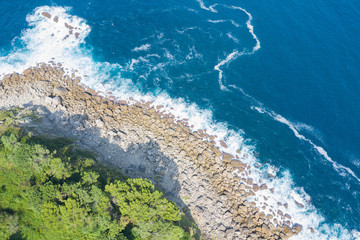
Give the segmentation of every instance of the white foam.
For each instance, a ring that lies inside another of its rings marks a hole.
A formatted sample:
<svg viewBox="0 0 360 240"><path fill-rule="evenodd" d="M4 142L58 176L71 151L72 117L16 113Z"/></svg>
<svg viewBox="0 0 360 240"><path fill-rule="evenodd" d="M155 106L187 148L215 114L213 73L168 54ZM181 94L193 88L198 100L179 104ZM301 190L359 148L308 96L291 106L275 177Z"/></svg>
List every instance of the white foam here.
<svg viewBox="0 0 360 240"><path fill-rule="evenodd" d="M268 178L268 173L275 175L278 170L270 166L266 165L259 167L259 162L253 154L255 147L247 144L242 131L231 130L226 123L216 122L213 118L212 112L207 109L201 109L195 104L187 103L182 99L172 99L164 92L157 95L149 94L141 94L130 79L121 78L120 70L122 69L121 65L104 62L95 62L91 57L91 53L84 47L85 37L90 33L90 28L83 19L67 14L68 8L43 6L38 8L27 18L31 27L23 32L19 39L25 43L24 49L14 50L6 56L1 57L0 68L0 75L15 71L20 73L25 69L40 62L47 62L51 60L62 63L70 71L74 69L78 70L80 75L89 75L81 80L86 85L104 92L112 91L114 95L127 99L131 98L138 100L154 101L154 105L164 105L164 110L175 115L176 119L188 119L189 124L193 130L206 129L208 134L215 136L217 145L221 150L237 156L236 150L241 149L240 159L252 167L251 171L245 170L246 177L251 178L258 184L266 183L269 188L274 188L274 194L269 190L262 190L257 192L254 198L259 206L264 205L264 196L268 198L267 202L271 206L265 210L269 213L285 207L276 205L278 201L287 202L289 206L287 211L292 217L292 221L302 224L304 228L302 232L294 238L301 239L331 239L331 236L338 236L347 240L350 233L339 225L331 226L324 223L323 219L309 202L309 198L301 188L294 188L290 174L285 172L283 177ZM82 37L64 39L67 30L64 26L65 21L75 27L80 33ZM222 74L221 66L234 59L239 52L234 51L218 64L217 71ZM48 12L53 16L59 16L59 24L40 15L44 11ZM221 139L226 142L229 148L224 148L220 144ZM305 208L299 208L294 201L305 204ZM315 227L315 233L311 233L309 226ZM136 61L142 60L135 58L133 68ZM258 111L266 113L262 108Z"/></svg>
<svg viewBox="0 0 360 240"><path fill-rule="evenodd" d="M261 48L260 41L256 35L255 35L254 31L254 27L251 22L253 18L251 14L243 8L235 6L231 6L231 8L239 10L245 13L248 17L248 19L246 23L248 29L253 38L256 42L256 44L253 48L251 52L247 53L249 54L252 54L259 50Z"/></svg>
<svg viewBox="0 0 360 240"><path fill-rule="evenodd" d="M236 6L220 5L228 8L236 10L239 10L244 13L248 16L248 20L246 22L247 27L249 32L252 36L256 43L253 47L251 51L247 50L245 50L241 52L239 50L235 50L231 53L227 55L226 59L222 60L216 65L214 66L214 70L218 71L219 73L218 81L220 86L220 89L224 91L228 91L228 89L223 83L223 72L224 71L219 68L224 65L224 64L234 60L238 57L242 55L249 55L253 54L261 48L260 41L254 32L254 28L252 24L252 20L253 18L251 14L245 9L241 7ZM214 8L218 5L216 4L215 4L208 8L205 6L202 0L197 0L199 3L201 8L205 10L210 11L214 13L219 13ZM208 20L209 22L216 23L224 22L226 20ZM232 38L235 42L239 42L236 38ZM235 23L234 20L233 23ZM229 34L228 37L230 37Z"/></svg>
<svg viewBox="0 0 360 240"><path fill-rule="evenodd" d="M227 21L228 20L223 20L219 19L221 20L208 20L208 22L215 23L222 23Z"/></svg>
<svg viewBox="0 0 360 240"><path fill-rule="evenodd" d="M235 43L239 43L239 40L235 37L229 32L230 33L225 34L229 37L228 38L232 39Z"/></svg>
<svg viewBox="0 0 360 240"><path fill-rule="evenodd" d="M312 126L309 125L304 123L298 122L292 122L297 131L301 132L304 131L306 132L315 138L319 141L324 145L325 145L323 134L317 129Z"/></svg>
<svg viewBox="0 0 360 240"><path fill-rule="evenodd" d="M70 9L71 8L53 7L44 6L35 9L33 14L29 14L26 19L31 27L23 31L21 37L17 39L26 47L19 49L14 48L14 50L9 54L0 58L0 74L8 73L15 71L20 72L40 62L47 62L56 59L69 67L73 66L74 61L84 61L88 62L92 59L83 56L82 59L73 59L73 55L78 51L78 47L85 42L85 38L90 33L90 28L83 19L67 14ZM49 12L53 18L49 19L41 15L43 12ZM73 33L69 34L70 29L65 27L65 23L71 25ZM57 23L53 20L56 15L59 18ZM78 36L74 34L78 32Z"/></svg>
<svg viewBox="0 0 360 240"><path fill-rule="evenodd" d="M329 162L331 163L333 167L339 174L343 174L345 172L349 174L355 178L356 180L360 182L360 180L358 176L349 168L344 166L343 165L336 162L330 157L323 147L319 146L315 144L309 139L304 136L304 135L300 134L296 128L295 128L294 124L279 114L275 113L276 112L266 110L258 107L254 108L260 113L264 113L268 115L273 118L273 119L286 125L290 128L296 137L303 141L307 142L321 155Z"/></svg>
<svg viewBox="0 0 360 240"><path fill-rule="evenodd" d="M138 47L135 47L135 48L131 50L137 52L140 51L148 51L151 47L151 45L149 44L144 44Z"/></svg>
<svg viewBox="0 0 360 240"><path fill-rule="evenodd" d="M230 19L224 20L221 19L217 20L213 20L209 19L208 22L212 23L216 23L214 24L219 23L230 22L231 24L238 28L239 26L240 28L240 24L239 24L233 20L228 20Z"/></svg>
<svg viewBox="0 0 360 240"><path fill-rule="evenodd" d="M216 13L217 11L213 8L218 4L211 5L210 7L206 7L203 1L201 0L197 0L197 1L202 9Z"/></svg>
<svg viewBox="0 0 360 240"><path fill-rule="evenodd" d="M354 239L359 240L360 240L360 232L355 230L352 230L351 233Z"/></svg>
<svg viewBox="0 0 360 240"><path fill-rule="evenodd" d="M221 60L218 64L214 66L214 70L218 71L219 73L218 82L219 80L220 89L223 90L228 91L228 89L223 83L223 70L219 67L221 67L226 64L233 60L235 60L238 56L243 54L242 52L240 53L236 50L231 53L227 55L227 57L223 60Z"/></svg>

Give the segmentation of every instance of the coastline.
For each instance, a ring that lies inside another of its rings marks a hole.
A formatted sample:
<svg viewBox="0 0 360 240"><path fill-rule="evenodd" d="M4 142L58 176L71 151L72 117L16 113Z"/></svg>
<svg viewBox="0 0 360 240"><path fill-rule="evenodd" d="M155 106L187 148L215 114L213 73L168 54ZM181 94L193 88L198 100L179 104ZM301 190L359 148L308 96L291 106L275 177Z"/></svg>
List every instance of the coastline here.
<svg viewBox="0 0 360 240"><path fill-rule="evenodd" d="M4 77L0 83L0 109L19 106L32 107L37 107L47 122L35 125L43 133L54 131L58 134L77 138L79 144L94 150L98 153L101 160L120 168L129 176L141 176L149 179L162 189L167 197L176 202L181 209L188 208L190 213L198 225L204 238L229 239L287 239L302 230L302 226L291 222L291 216L283 213L266 214L256 207L254 202L247 201L247 197L255 195L255 192L267 189L266 184L260 185L254 184L251 178L240 178L232 174L234 171L241 172L252 169L234 156L222 152L215 146L214 137L202 131L193 132L186 121L175 121L172 115L161 112L161 106L155 106L150 102L140 102L121 100L111 96L106 98L99 93L80 84L80 78L72 78L66 75L60 66L42 64L36 67L25 70L23 74L11 74ZM107 146L100 139L106 139ZM279 219L275 224L274 218ZM107 157L112 158L110 163ZM225 142L220 143L226 147Z"/></svg>

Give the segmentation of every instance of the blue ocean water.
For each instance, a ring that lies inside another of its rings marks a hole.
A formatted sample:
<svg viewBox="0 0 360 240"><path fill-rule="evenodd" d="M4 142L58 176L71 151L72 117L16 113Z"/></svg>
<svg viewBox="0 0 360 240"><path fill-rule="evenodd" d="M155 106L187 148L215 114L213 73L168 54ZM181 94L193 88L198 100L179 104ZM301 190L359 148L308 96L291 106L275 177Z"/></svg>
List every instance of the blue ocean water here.
<svg viewBox="0 0 360 240"><path fill-rule="evenodd" d="M298 238L307 239L313 234L315 239L360 238L360 101L360 3L355 1L327 1L323 0L283 1L218 0L214 1L179 0L85 1L66 0L38 1L0 1L0 74L21 70L37 62L52 60L62 62L88 76L85 84L125 95L151 96L159 102L170 103L169 108L187 108L180 111L172 110L191 118L193 123L223 136L230 147L240 146L252 153L252 160L261 165L259 177L272 182L282 197L297 195L296 200L306 205L306 211L294 207L288 211L305 226L315 228L316 232L306 231ZM64 40L63 28L52 28L45 18L35 14L38 7L72 21L81 34L79 39ZM276 182L264 174L270 170L277 173Z"/></svg>

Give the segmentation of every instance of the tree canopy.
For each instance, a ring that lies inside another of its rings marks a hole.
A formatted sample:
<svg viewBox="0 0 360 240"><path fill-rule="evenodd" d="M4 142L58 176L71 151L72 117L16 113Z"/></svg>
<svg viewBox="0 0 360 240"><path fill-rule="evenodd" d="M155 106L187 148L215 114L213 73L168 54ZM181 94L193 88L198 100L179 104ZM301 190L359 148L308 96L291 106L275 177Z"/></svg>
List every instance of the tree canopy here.
<svg viewBox="0 0 360 240"><path fill-rule="evenodd" d="M108 169L95 161L94 156L90 153L77 148L71 140L62 138L52 139L25 134L22 128L16 126L14 111L0 111L0 239L170 239L191 239L189 232L180 223L183 215L174 203L166 199L160 191L156 190L153 184L145 179L130 179Z"/></svg>

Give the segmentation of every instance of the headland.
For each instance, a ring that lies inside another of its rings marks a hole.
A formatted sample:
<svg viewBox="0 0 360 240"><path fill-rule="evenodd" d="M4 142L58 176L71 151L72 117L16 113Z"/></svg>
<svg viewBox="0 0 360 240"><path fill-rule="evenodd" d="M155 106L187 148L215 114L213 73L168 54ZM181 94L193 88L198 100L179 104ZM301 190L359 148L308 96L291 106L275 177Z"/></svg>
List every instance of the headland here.
<svg viewBox="0 0 360 240"><path fill-rule="evenodd" d="M240 161L241 151L239 150L235 156L222 152L215 146L214 137L201 130L193 131L186 121L177 121L172 114L162 111L162 106L155 106L152 102L138 101L131 99L119 99L108 93L100 93L81 84L81 79L66 75L60 64L48 63L29 68L21 74L14 73L5 76L0 83L0 109L7 109L18 106L34 110L42 117L41 121L27 122L27 127L39 134L74 138L78 146L94 151L98 156L98 160L110 166L118 168L125 174L131 177L142 177L150 180L163 191L166 197L176 203L183 211L192 216L205 239L287 239L302 231L302 226L292 221L290 215L279 211L266 214L256 206L256 202L248 200L258 191L269 190L266 184L257 185L246 174L252 167ZM226 142L221 142L222 146L226 147ZM238 176L243 171L243 177Z"/></svg>

